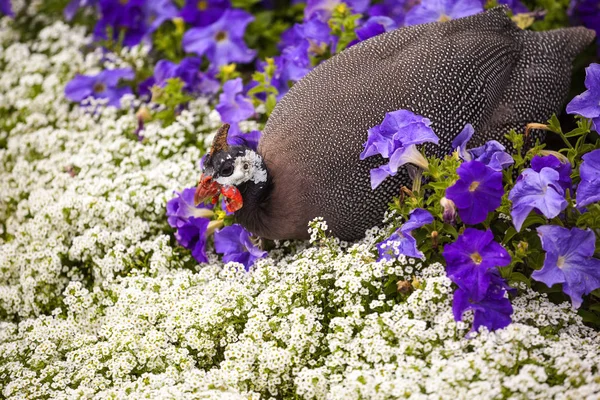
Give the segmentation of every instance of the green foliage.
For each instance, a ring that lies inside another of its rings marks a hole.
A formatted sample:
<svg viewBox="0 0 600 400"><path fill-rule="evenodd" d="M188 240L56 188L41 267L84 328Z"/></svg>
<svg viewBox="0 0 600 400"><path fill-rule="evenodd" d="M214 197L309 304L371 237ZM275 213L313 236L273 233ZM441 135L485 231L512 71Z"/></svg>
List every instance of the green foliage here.
<svg viewBox="0 0 600 400"><path fill-rule="evenodd" d="M275 56L279 53L278 48L282 33L290 27L295 22L299 22L302 18L303 4L298 4L280 11L268 10L258 11L253 14L255 19L252 23L248 25L245 36L245 40L249 47L257 50L259 59Z"/></svg>
<svg viewBox="0 0 600 400"><path fill-rule="evenodd" d="M26 9L31 1L22 2L26 5L15 16L11 21L14 27L14 29L19 31L23 40L33 40L37 37L39 33L46 25L42 20L27 15ZM51 1L44 1L38 2L38 13L43 15L49 20L63 19L63 11L70 0L53 0ZM90 26L91 26L90 21L86 21L81 18L76 18L76 22Z"/></svg>
<svg viewBox="0 0 600 400"><path fill-rule="evenodd" d="M440 202L445 195L446 189L453 184L458 178L457 169L460 165L459 156L455 153L450 156L446 156L444 159L438 159L434 157L428 159L429 165L429 170L424 172L424 178L429 181L424 187L425 191L429 190L433 192L427 199L426 204L429 211L435 216L441 219L443 211Z"/></svg>
<svg viewBox="0 0 600 400"><path fill-rule="evenodd" d="M237 8L244 9L248 11L251 11L252 7L260 2L260 0L232 0L232 4L233 8Z"/></svg>
<svg viewBox="0 0 600 400"><path fill-rule="evenodd" d="M273 86L271 82L276 71L276 67L272 58L266 58L266 65L263 72L254 72L252 76L253 80L258 83L257 85L248 91L248 95L254 99L255 106L263 102L258 96L259 94L263 94L267 97L264 102L266 109L266 115L269 116L276 105L276 98L278 94L278 90Z"/></svg>
<svg viewBox="0 0 600 400"><path fill-rule="evenodd" d="M232 64L225 65L220 67L218 74L216 76L220 81L222 86L223 85L228 81L240 77L240 73L238 72L236 68L236 64L232 63Z"/></svg>
<svg viewBox="0 0 600 400"><path fill-rule="evenodd" d="M525 0L524 3L530 10L544 10L546 13L544 19L536 22L532 25L532 29L538 31L542 31L564 27L569 25L567 10L569 6L570 0Z"/></svg>
<svg viewBox="0 0 600 400"><path fill-rule="evenodd" d="M174 18L163 23L155 33L153 36L154 49L161 54L167 59L173 62L178 63L185 57L185 53L182 47L182 39L185 32L185 22L179 18Z"/></svg>
<svg viewBox="0 0 600 400"><path fill-rule="evenodd" d="M578 169L582 155L595 149L600 142L597 142L596 145L586 142L586 138L590 132L591 126L591 121L582 117L577 117L577 128L564 134L557 117L554 114L548 122L548 130L560 136L567 147L560 150L560 151L565 154L574 169ZM575 140L575 145L571 144Z"/></svg>
<svg viewBox="0 0 600 400"><path fill-rule="evenodd" d="M328 23L331 29L331 34L338 37L337 45L335 49L335 54L339 53L347 47L349 43L357 38L355 30L358 25L358 22L362 16L361 14L353 14L350 8L345 3L341 3L334 8L332 15Z"/></svg>
<svg viewBox="0 0 600 400"><path fill-rule="evenodd" d="M152 101L157 104L165 106L163 107L165 108L155 113L154 118L162 121L166 127L174 122L181 106L193 99L193 98L184 92L183 88L185 84L180 78L171 78L167 80L164 88L155 85L152 89Z"/></svg>

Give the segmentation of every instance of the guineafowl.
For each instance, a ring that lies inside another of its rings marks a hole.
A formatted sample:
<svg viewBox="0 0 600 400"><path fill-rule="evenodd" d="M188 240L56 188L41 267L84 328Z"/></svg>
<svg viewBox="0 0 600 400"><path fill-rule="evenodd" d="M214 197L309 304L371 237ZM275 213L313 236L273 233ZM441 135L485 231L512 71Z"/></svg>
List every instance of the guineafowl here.
<svg viewBox="0 0 600 400"><path fill-rule="evenodd" d="M506 7L497 7L481 14L454 20L407 27L379 35L349 48L319 65L291 88L277 105L267 121L257 152L243 146L227 146L227 126L221 128L207 157L196 193L197 203L223 193L238 222L254 234L267 239L304 239L308 237L307 222L319 216L324 218L333 234L343 240L354 240L364 236L366 230L380 223L389 203L403 185L410 187L411 181L406 168L387 179L375 190L371 190L369 170L386 163L379 155L360 160L368 129L381 123L386 113L404 108L430 119L432 128L439 137L439 146L427 145L426 154L442 156L451 152L451 142L467 123L473 124L476 133L470 143L475 147L491 139L503 141L503 137L511 128L522 132L528 123L545 121L561 108L569 89L572 60L595 39L593 31L580 27L541 32L525 31L518 28L506 14Z"/></svg>

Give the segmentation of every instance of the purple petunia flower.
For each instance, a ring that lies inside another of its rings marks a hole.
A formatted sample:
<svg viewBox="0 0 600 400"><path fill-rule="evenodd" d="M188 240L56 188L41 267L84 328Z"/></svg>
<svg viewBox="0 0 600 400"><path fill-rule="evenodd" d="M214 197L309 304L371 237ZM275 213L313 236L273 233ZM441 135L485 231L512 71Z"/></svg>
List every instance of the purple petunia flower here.
<svg viewBox="0 0 600 400"><path fill-rule="evenodd" d="M474 127L470 124L466 124L463 129L455 138L451 143L452 149L455 149L457 151L460 158L465 161L472 161L473 157L466 149L467 144L470 140L474 134Z"/></svg>
<svg viewBox="0 0 600 400"><path fill-rule="evenodd" d="M420 4L411 9L406 15L405 22L407 26L432 22L443 21L460 18L476 14L483 11L481 0L422 0Z"/></svg>
<svg viewBox="0 0 600 400"><path fill-rule="evenodd" d="M212 64L216 66L221 66L232 62L245 63L252 61L256 55L256 51L249 49L246 45L243 38L247 25L255 19L252 15L242 10L234 9L227 9L219 19L212 24L204 27L193 28L186 32L182 40L183 47L186 52L192 52L201 56L205 55Z"/></svg>
<svg viewBox="0 0 600 400"><path fill-rule="evenodd" d="M236 78L225 83L223 87L223 92L219 97L219 104L215 107L221 116L221 119L225 122L232 124L236 124L250 117L254 114L254 107L251 101L242 94L243 86L241 78Z"/></svg>
<svg viewBox="0 0 600 400"><path fill-rule="evenodd" d="M279 47L281 50L281 56L275 58L276 71L272 83L279 91L278 98L280 98L288 91L289 87L288 82L296 82L306 75L312 68L310 55L320 54L324 49L324 47L332 43L333 37L330 33L330 29L327 23L320 20L316 17L312 17L301 24L296 24L282 34L281 42Z"/></svg>
<svg viewBox="0 0 600 400"><path fill-rule="evenodd" d="M535 209L543 214L547 218L554 218L567 207L567 202L564 197L564 191L559 182L560 177L558 172L552 168L544 167L539 173L530 168L524 170L512 189L509 194L509 198L513 203L511 214L515 228L520 231L523 223L531 211Z"/></svg>
<svg viewBox="0 0 600 400"><path fill-rule="evenodd" d="M108 39L107 35L109 28L112 30L112 40L118 40L124 31L123 41L123 45L130 47L137 45L146 34L148 28L146 24L144 12L145 0L130 0L126 2L122 2L118 0L99 0L100 9L102 17L97 23L94 29L94 35L96 39Z"/></svg>
<svg viewBox="0 0 600 400"><path fill-rule="evenodd" d="M229 0L186 0L186 1L179 14L182 19L187 23L193 26L202 27L210 25L218 20L231 5Z"/></svg>
<svg viewBox="0 0 600 400"><path fill-rule="evenodd" d="M397 28L396 22L390 18L385 16L372 16L362 25L356 30L356 34L358 39L356 43L395 29Z"/></svg>
<svg viewBox="0 0 600 400"><path fill-rule="evenodd" d="M491 274L492 280L488 288L481 299L474 298L472 292L459 287L454 293L452 309L456 321L461 321L464 313L468 310L474 310L474 318L471 332L477 332L480 326L485 326L491 331L503 328L510 324L513 311L510 301L506 296L506 290L500 277L495 274Z"/></svg>
<svg viewBox="0 0 600 400"><path fill-rule="evenodd" d="M545 156L535 156L531 161L531 167L534 171L539 172L545 167L547 167L555 170L559 173L559 177L558 181L563 190L572 189L571 170L571 165L568 161L562 162L556 156L552 155Z"/></svg>
<svg viewBox="0 0 600 400"><path fill-rule="evenodd" d="M506 148L501 144L494 140L490 140L482 146L471 149L470 151L474 159L483 163L496 171L501 171L514 163L514 159L505 151Z"/></svg>
<svg viewBox="0 0 600 400"><path fill-rule="evenodd" d="M403 255L416 258L424 259L424 254L418 250L416 241L411 234L412 231L425 225L433 222L433 216L427 211L418 207L412 211L407 222L405 223L387 239L377 245L379 256L377 261L394 259L399 255Z"/></svg>
<svg viewBox="0 0 600 400"><path fill-rule="evenodd" d="M483 299L490 286L495 268L509 265L511 260L510 256L504 247L494 241L491 230L483 231L472 228L467 228L454 243L444 245L443 256L446 261L446 269L448 277L462 289L470 294L470 298L476 302Z"/></svg>
<svg viewBox="0 0 600 400"><path fill-rule="evenodd" d="M335 7L341 3L345 3L351 8L354 13L362 13L367 10L370 0L308 0L304 13L306 20L310 19L315 16L324 22L327 22L331 16Z"/></svg>
<svg viewBox="0 0 600 400"><path fill-rule="evenodd" d="M166 211L169 225L174 228L179 228L188 223L190 218L207 218L212 216L213 214L212 210L213 206L212 204L201 204L197 206L194 205L194 196L196 189L196 187L185 188L181 193L174 192L178 195L167 202Z"/></svg>
<svg viewBox="0 0 600 400"><path fill-rule="evenodd" d="M178 10L176 6L172 2L172 0L148 0L145 6L144 11L145 22L148 27L146 34L147 38L162 25L162 23L177 16Z"/></svg>
<svg viewBox="0 0 600 400"><path fill-rule="evenodd" d="M267 252L261 250L253 244L250 238L250 235L241 225L235 224L216 231L214 235L215 252L223 254L223 262L237 262L243 264L247 271L254 264L256 260L266 256Z"/></svg>
<svg viewBox="0 0 600 400"><path fill-rule="evenodd" d="M332 35L330 33L330 28L327 22L324 22L317 18L313 17L306 20L301 24L295 24L292 28L294 33L293 36L288 38L295 41L290 45L299 45L302 39L308 40L312 47L330 43L332 39Z"/></svg>
<svg viewBox="0 0 600 400"><path fill-rule="evenodd" d="M563 292L570 296L574 309L580 308L582 301L582 296L600 287L600 259L594 258L595 244L595 235L591 229L583 230L576 228L569 229L552 225L547 225L536 228L541 239L542 247L546 252L543 268L532 273L532 278L545 283L549 287L559 283L563 283Z"/></svg>
<svg viewBox="0 0 600 400"><path fill-rule="evenodd" d="M6 15L12 17L14 17L14 13L12 9L11 1L9 0L0 0L0 14Z"/></svg>
<svg viewBox="0 0 600 400"><path fill-rule="evenodd" d="M509 154L505 152L505 146L494 140L489 141L482 146L468 150L466 148L467 143L472 137L474 133L474 130L471 124L466 124L464 128L452 142L452 148L457 150L460 158L466 161L476 160L481 162L493 169L497 171L501 171L514 163L513 159Z"/></svg>
<svg viewBox="0 0 600 400"><path fill-rule="evenodd" d="M149 82L143 84L150 87L154 85L163 87L168 79L173 78L180 78L185 84L184 89L191 93L198 93L211 94L217 92L220 87L220 83L207 72L202 72L200 69L202 61L199 57L189 57L183 59L179 65L167 60L159 60L155 67L153 79ZM142 87L140 87L140 93L144 93Z"/></svg>
<svg viewBox="0 0 600 400"><path fill-rule="evenodd" d="M308 40L303 40L299 46L290 46L283 49L280 59L282 68L279 70L283 76L286 76L288 81L296 82L306 75L312 68L309 55L310 44ZM276 67L279 65L277 62Z"/></svg>
<svg viewBox="0 0 600 400"><path fill-rule="evenodd" d="M583 162L580 167L580 173L581 181L577 187L576 196L577 207L583 207L595 202L600 201L600 149L598 149L586 154L582 156Z"/></svg>
<svg viewBox="0 0 600 400"><path fill-rule="evenodd" d="M373 16L385 16L394 20L398 26L403 26L407 11L420 2L420 0L383 0L383 2L371 5L368 11L368 15Z"/></svg>
<svg viewBox="0 0 600 400"><path fill-rule="evenodd" d="M568 13L572 18L574 23L579 23L595 31L597 36L600 36L600 8L597 0L571 0L568 11ZM600 56L600 44L597 51Z"/></svg>
<svg viewBox="0 0 600 400"><path fill-rule="evenodd" d="M175 234L175 236L179 243L184 247L191 250L193 258L200 263L209 262L205 251L206 243L206 231L210 220L207 218L202 218L190 217L188 222L178 228Z"/></svg>
<svg viewBox="0 0 600 400"><path fill-rule="evenodd" d="M168 60L163 59L158 61L155 66L154 71L154 84L161 87L165 85L167 80L171 78L180 77L178 71L184 68L178 68L178 65ZM187 58L181 61L188 60L187 65L187 69L193 69L189 67L195 67L194 70L199 72L201 61L198 57L194 57L192 58ZM192 71L188 71L186 75L189 79L193 76ZM186 82L186 87L190 83Z"/></svg>
<svg viewBox="0 0 600 400"><path fill-rule="evenodd" d="M94 29L94 34L97 39L108 39L109 28L112 32L111 40L116 40L120 39L123 33L123 45L131 47L137 45L143 40L150 42L150 35L165 21L176 16L178 11L171 0L155 0L151 1L139 0L129 0L125 1L117 0L98 0L102 17L97 23ZM64 10L67 16L73 16L79 6L84 5L85 1L81 1L76 4L73 2ZM91 4L88 0L87 4Z"/></svg>
<svg viewBox="0 0 600 400"><path fill-rule="evenodd" d="M596 131L600 131L600 103L598 100L600 97L600 64L591 64L586 69L585 87L588 89L581 94L577 96L568 104L566 109L569 114L576 114L592 119L592 128ZM599 25L600 23L600 16L599 18Z"/></svg>
<svg viewBox="0 0 600 400"><path fill-rule="evenodd" d="M262 134L260 131L256 130L247 133L243 133L239 130L236 132L228 134L227 142L231 145L241 145L246 146L256 151L258 146L258 143Z"/></svg>
<svg viewBox="0 0 600 400"><path fill-rule="evenodd" d="M460 178L455 184L447 188L445 197L453 201L463 222L467 224L477 224L483 222L486 218L489 212L493 211L500 206L502 197L504 193L502 182L502 173L493 169L478 161L470 161L460 165L457 171Z"/></svg>
<svg viewBox="0 0 600 400"><path fill-rule="evenodd" d="M308 54L308 49L309 45L308 41L304 41L303 45L299 47L292 46L284 49L282 56L277 56L273 57L275 67L275 71L270 84L278 90L277 100L281 99L289 90L290 86L289 82L296 82L308 73L312 68L310 64L310 60ZM260 62L258 68L258 72L264 72L266 62Z"/></svg>
<svg viewBox="0 0 600 400"><path fill-rule="evenodd" d="M399 167L407 163L412 163L424 168L426 161L417 149L415 145L427 142L438 144L439 139L430 127L431 121L408 110L399 110L387 113L381 125L369 129L367 141L364 145L365 149L360 156L361 160L378 154L385 158L389 158L389 163L371 170L371 185L374 190L388 176L394 176L397 172Z"/></svg>
<svg viewBox="0 0 600 400"><path fill-rule="evenodd" d="M134 73L132 69L128 68L121 69L105 70L94 76L82 75L79 74L68 83L65 88L65 96L69 99L73 101L81 102L89 97L100 98L109 98L108 104L116 107L120 107L120 100L123 95L132 93L131 88L127 86L119 86L119 81L123 79L128 80L134 79Z"/></svg>

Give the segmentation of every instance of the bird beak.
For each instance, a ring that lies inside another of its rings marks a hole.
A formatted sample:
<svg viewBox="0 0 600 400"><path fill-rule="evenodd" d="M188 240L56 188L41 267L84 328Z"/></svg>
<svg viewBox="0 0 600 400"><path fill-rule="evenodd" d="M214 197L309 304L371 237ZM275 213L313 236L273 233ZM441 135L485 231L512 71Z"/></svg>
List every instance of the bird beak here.
<svg viewBox="0 0 600 400"><path fill-rule="evenodd" d="M202 203L208 199L212 199L214 203L218 197L221 187L221 185L212 179L212 176L207 176L202 174L196 189L194 197L194 204L197 206Z"/></svg>

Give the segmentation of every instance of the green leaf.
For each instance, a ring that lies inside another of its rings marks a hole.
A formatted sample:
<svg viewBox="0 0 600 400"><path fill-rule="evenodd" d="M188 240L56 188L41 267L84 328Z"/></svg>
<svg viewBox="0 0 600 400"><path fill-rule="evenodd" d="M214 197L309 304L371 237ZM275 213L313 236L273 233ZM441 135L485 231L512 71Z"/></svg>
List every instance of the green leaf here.
<svg viewBox="0 0 600 400"><path fill-rule="evenodd" d="M543 216L535 213L530 213L530 214L525 220L521 228L521 232L525 230L527 228L535 224L543 225L547 223L547 219Z"/></svg>
<svg viewBox="0 0 600 400"><path fill-rule="evenodd" d="M158 104L163 104L165 108L154 115L154 117L164 121L165 125L169 125L175 121L177 114L177 107L194 99L182 90L185 84L180 78L172 78L167 79L165 87L163 88L156 86L152 87L152 101Z"/></svg>
<svg viewBox="0 0 600 400"><path fill-rule="evenodd" d="M523 274L519 272L512 272L509 277L508 280L510 282L521 282L525 283L528 287L531 287L531 280Z"/></svg>
<svg viewBox="0 0 600 400"><path fill-rule="evenodd" d="M269 94L267 97L265 105L266 106L266 110L267 116L269 116L275 107L277 102L276 97L274 94Z"/></svg>
<svg viewBox="0 0 600 400"><path fill-rule="evenodd" d="M260 0L232 0L232 6L233 8L237 8L246 9L244 10L250 11L250 10L254 4L256 4L260 2Z"/></svg>
<svg viewBox="0 0 600 400"><path fill-rule="evenodd" d="M600 326L600 317L598 314L583 309L579 309L581 310L578 310L578 313L582 318L584 322L592 324L596 326Z"/></svg>
<svg viewBox="0 0 600 400"><path fill-rule="evenodd" d="M589 305L589 310L596 312L600 312L600 303L595 303L597 304L594 304L590 306Z"/></svg>
<svg viewBox="0 0 600 400"><path fill-rule="evenodd" d="M569 132L565 134L565 137L569 137L567 138L581 136L589 132L589 129L581 127L578 127Z"/></svg>
<svg viewBox="0 0 600 400"><path fill-rule="evenodd" d="M555 133L561 133L562 131L561 125L560 122L557 117L556 114L553 114L551 118L550 118L548 122L548 126L551 131Z"/></svg>
<svg viewBox="0 0 600 400"><path fill-rule="evenodd" d="M518 233L515 228L511 226L512 227L509 227L505 234L504 239L503 237L502 243L506 245L514 236L518 234Z"/></svg>

